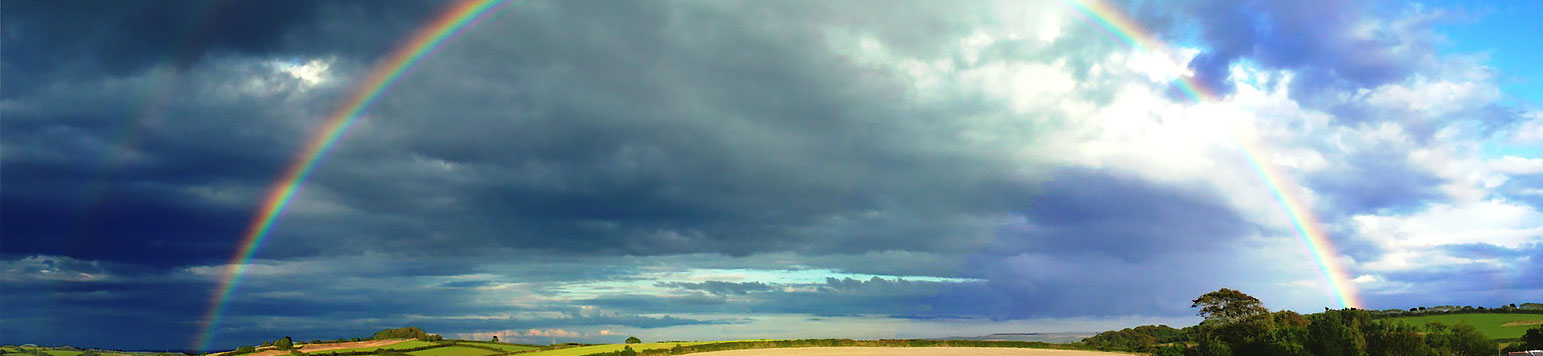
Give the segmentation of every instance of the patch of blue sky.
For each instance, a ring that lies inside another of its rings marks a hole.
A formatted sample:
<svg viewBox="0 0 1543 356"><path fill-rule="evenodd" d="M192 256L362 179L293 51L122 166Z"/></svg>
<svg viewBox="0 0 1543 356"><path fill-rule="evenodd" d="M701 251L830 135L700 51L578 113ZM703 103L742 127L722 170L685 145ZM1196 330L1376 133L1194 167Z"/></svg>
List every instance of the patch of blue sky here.
<svg viewBox="0 0 1543 356"><path fill-rule="evenodd" d="M1538 65L1543 62L1543 41L1537 40L1537 36L1543 33L1543 21L1538 21L1537 15L1543 12L1543 2L1533 1L1486 1L1464 0L1436 0L1426 5L1448 13L1448 20L1439 22L1435 29L1447 39L1437 47L1442 55L1463 54L1467 55L1478 54L1487 56L1486 64L1497 71L1497 81L1507 100L1516 105L1531 109L1543 107L1543 71L1538 71Z"/></svg>
<svg viewBox="0 0 1543 356"><path fill-rule="evenodd" d="M1483 143L1480 147L1480 152L1484 157L1491 158L1499 158L1509 156L1525 158L1543 158L1543 143L1522 143L1499 140L1490 140Z"/></svg>

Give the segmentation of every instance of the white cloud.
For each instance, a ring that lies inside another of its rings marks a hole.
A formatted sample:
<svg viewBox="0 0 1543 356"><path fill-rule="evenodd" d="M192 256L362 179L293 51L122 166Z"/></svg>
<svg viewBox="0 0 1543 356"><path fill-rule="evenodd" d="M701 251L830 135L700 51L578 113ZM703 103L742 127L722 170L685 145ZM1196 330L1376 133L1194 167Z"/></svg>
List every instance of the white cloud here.
<svg viewBox="0 0 1543 356"><path fill-rule="evenodd" d="M34 255L12 260L0 260L0 281L11 283L39 281L74 282L94 282L111 281L117 279L102 267L100 262L80 260L65 256L43 255Z"/></svg>
<svg viewBox="0 0 1543 356"><path fill-rule="evenodd" d="M1439 117L1472 107L1476 103L1488 103L1497 100L1500 96L1499 89L1485 81L1487 77L1446 79L1426 78L1422 76L1417 76L1408 82L1386 85L1372 90L1365 99L1368 105L1385 108L1401 108L1421 117L1428 118Z"/></svg>
<svg viewBox="0 0 1543 356"><path fill-rule="evenodd" d="M1357 234L1387 251L1379 259L1361 264L1363 270L1378 272L1394 272L1419 270L1432 267L1476 263L1498 264L1506 261L1485 260L1451 256L1438 247L1445 245L1470 244L1487 244L1513 248L1529 243L1543 243L1543 214L1532 206L1499 199L1493 199L1460 205L1435 204L1422 211L1406 215L1359 215L1352 218Z"/></svg>
<svg viewBox="0 0 1543 356"><path fill-rule="evenodd" d="M1543 158L1531 158L1512 156L1504 156L1489 162L1494 170L1501 173L1521 175L1522 174L1543 174Z"/></svg>
<svg viewBox="0 0 1543 356"><path fill-rule="evenodd" d="M1512 247L1538 240L1538 236L1543 233L1543 214L1530 205L1498 199L1462 205L1435 204L1421 212L1400 216L1359 215L1353 218L1362 234L1386 247L1409 247L1451 244L1484 243Z"/></svg>
<svg viewBox="0 0 1543 356"><path fill-rule="evenodd" d="M332 61L325 59L311 59L303 63L293 60L276 60L268 63L271 67L280 72L287 74L292 78L298 80L302 85L298 88L305 90L330 80L331 76L329 71Z"/></svg>

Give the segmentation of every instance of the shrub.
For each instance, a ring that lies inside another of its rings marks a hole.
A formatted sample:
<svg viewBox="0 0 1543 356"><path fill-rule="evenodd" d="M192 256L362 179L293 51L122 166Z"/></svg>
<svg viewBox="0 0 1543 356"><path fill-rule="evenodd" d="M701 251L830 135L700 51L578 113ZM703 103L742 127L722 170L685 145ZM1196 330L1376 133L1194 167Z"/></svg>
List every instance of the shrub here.
<svg viewBox="0 0 1543 356"><path fill-rule="evenodd" d="M373 334L372 339L378 340L385 339L393 339L414 338L427 337L428 334L422 330L416 327L402 327L404 328L386 329Z"/></svg>

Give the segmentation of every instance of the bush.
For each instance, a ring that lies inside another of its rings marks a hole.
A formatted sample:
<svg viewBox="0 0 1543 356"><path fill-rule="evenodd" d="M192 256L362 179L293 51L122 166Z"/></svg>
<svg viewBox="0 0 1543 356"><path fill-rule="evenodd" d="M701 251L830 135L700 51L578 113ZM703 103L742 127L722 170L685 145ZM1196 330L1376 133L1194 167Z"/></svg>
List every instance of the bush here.
<svg viewBox="0 0 1543 356"><path fill-rule="evenodd" d="M429 334L416 327L402 327L404 328L387 329L377 332L370 338L376 340L389 339L398 339L427 337Z"/></svg>
<svg viewBox="0 0 1543 356"><path fill-rule="evenodd" d="M1526 331L1525 335L1520 338L1521 342L1513 346L1519 348L1515 351L1532 350L1536 350L1543 349L1543 327L1536 327Z"/></svg>
<svg viewBox="0 0 1543 356"><path fill-rule="evenodd" d="M1158 348L1155 352L1152 353L1153 356L1184 356L1186 350L1187 352L1187 347L1182 346L1178 345L1171 345Z"/></svg>
<svg viewBox="0 0 1543 356"><path fill-rule="evenodd" d="M629 336L625 341L626 344L637 344L642 342L639 338Z"/></svg>

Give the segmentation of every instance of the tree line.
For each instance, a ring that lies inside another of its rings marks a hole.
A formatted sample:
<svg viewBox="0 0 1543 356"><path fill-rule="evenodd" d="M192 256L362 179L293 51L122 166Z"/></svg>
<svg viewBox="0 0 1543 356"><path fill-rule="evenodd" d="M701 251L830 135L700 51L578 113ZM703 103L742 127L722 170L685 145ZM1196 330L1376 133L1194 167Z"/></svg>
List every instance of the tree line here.
<svg viewBox="0 0 1543 356"><path fill-rule="evenodd" d="M1479 313L1512 314L1543 314L1543 304L1537 303L1525 303L1519 304L1514 303L1497 307L1447 305L1430 307L1412 307L1407 310L1401 309L1370 310L1375 318L1386 318L1416 315L1472 314Z"/></svg>
<svg viewBox="0 0 1543 356"><path fill-rule="evenodd" d="M1306 315L1290 311L1269 311L1255 298L1239 291L1224 288L1193 300L1191 308L1199 308L1199 314L1206 319L1198 325L1177 329L1163 325L1139 327L1107 332L1082 340L1083 344L1104 349L1145 352L1158 356L1231 356L1235 355L1296 356L1482 356L1495 355L1500 346L1469 325L1434 323L1416 325L1380 318L1377 312L1350 308ZM1543 348L1543 329L1528 330L1528 336L1539 339L1535 347L1529 340L1512 347L1520 349Z"/></svg>

